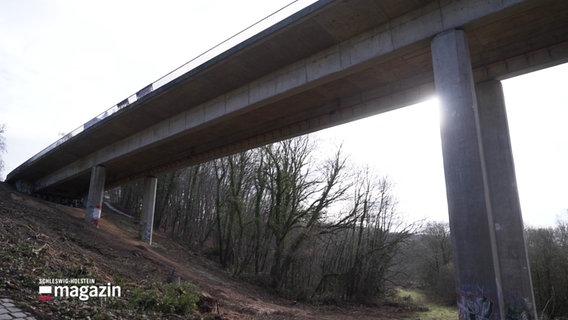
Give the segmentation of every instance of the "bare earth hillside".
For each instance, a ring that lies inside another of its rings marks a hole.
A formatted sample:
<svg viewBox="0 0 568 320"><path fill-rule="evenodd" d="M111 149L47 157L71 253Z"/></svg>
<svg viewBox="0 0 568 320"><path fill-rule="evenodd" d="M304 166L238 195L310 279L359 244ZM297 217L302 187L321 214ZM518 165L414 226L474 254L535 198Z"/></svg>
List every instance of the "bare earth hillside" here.
<svg viewBox="0 0 568 320"><path fill-rule="evenodd" d="M200 311L188 316L197 319L404 319L412 317L412 312L396 305L376 307L353 306L343 307L306 305L283 299L262 288L234 279L213 262L180 246L159 233L154 234L154 243L151 247L137 239L138 222L105 209L99 230L83 222L83 209L69 207L45 201L18 193L6 184L0 182L0 297L8 297L18 302L20 307L42 319L188 319L174 314L145 312L133 307L129 301L136 287L165 283L174 266L182 282L189 282L198 286L201 300L198 304ZM93 278L98 283L111 283L122 287L122 297L104 300L100 298L92 299L85 302L78 299L55 299L51 301L39 301L38 291L40 278Z"/></svg>

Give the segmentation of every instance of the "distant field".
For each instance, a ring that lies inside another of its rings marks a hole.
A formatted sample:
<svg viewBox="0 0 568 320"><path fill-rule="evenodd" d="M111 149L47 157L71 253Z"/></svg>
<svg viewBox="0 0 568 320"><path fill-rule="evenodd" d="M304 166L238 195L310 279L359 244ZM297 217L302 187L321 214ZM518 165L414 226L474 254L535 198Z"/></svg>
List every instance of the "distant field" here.
<svg viewBox="0 0 568 320"><path fill-rule="evenodd" d="M398 288L398 294L400 298L424 307L427 311L418 312L409 319L416 320L454 320L458 318L457 308L455 307L442 306L434 304L428 301L424 295L424 294L417 290L406 289Z"/></svg>

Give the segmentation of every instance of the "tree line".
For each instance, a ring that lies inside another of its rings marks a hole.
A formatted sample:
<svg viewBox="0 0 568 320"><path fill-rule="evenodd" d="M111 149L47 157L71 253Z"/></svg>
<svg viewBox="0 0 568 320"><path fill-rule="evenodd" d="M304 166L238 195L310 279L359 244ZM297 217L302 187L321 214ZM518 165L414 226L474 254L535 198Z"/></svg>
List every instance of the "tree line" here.
<svg viewBox="0 0 568 320"><path fill-rule="evenodd" d="M530 265L536 306L540 319L566 319L568 315L568 255L568 219L560 219L554 227L538 228L530 227L525 229L525 238ZM398 279L400 284L422 288L437 302L450 305L455 304L455 286L451 249L450 232L448 224L431 222L427 224L406 243L400 252L401 265L404 265L405 277Z"/></svg>
<svg viewBox="0 0 568 320"><path fill-rule="evenodd" d="M314 144L307 135L272 144L205 163L167 173L158 177L158 183L154 227L194 250L199 250L216 260L234 275L269 286L288 297L301 300L367 301L387 293L388 281L394 272L395 258L402 244L410 238L415 231L415 225L403 223L397 212L391 182L385 177L377 176L367 169L354 169L343 154L340 147L330 158L317 157ZM142 184L138 182L108 191L112 201L132 214L140 214L141 206Z"/></svg>
<svg viewBox="0 0 568 320"><path fill-rule="evenodd" d="M388 178L379 176L367 169L357 169L351 166L339 147L333 157L319 159L313 142L306 135L164 174L159 176L154 227L194 250L200 251L217 261L234 275L272 288L287 297L300 300L339 301L370 301L387 294L393 285L423 289L436 303L455 304L455 285L449 226L445 223L430 222L423 225L403 222L397 211L392 185ZM555 228L527 228L525 232L537 307L545 320L568 315L568 243L568 223L560 221ZM141 214L142 181L108 191L112 201L134 215Z"/></svg>

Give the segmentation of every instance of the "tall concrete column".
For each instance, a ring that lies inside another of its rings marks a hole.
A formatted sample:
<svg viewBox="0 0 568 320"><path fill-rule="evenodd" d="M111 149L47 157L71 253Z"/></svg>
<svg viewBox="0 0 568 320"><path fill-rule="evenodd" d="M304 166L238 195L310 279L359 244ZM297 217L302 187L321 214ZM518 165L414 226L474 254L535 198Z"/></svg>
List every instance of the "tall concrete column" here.
<svg viewBox="0 0 568 320"><path fill-rule="evenodd" d="M155 206L157 186L157 177L146 177L144 181L144 191L142 209L142 216L140 226L141 239L146 242L150 244L152 243L152 236Z"/></svg>
<svg viewBox="0 0 568 320"><path fill-rule="evenodd" d="M102 166L96 166L91 169L91 175L88 195L86 207L86 221L93 224L98 227L99 222L101 214L102 205L104 193L104 189L106 174L106 169Z"/></svg>
<svg viewBox="0 0 568 320"><path fill-rule="evenodd" d="M528 319L536 319L537 317L527 252L525 243L524 230L511 146L503 90L500 81L488 81L476 85L478 103L479 127L480 127L489 192L491 196L490 202L497 245L497 251L501 272L501 277L506 313L512 319L526 319L520 316L526 314Z"/></svg>
<svg viewBox="0 0 568 320"><path fill-rule="evenodd" d="M442 150L443 154L448 206L456 277L459 314L459 319L504 319L505 310L501 285L499 261L497 255L497 246L489 191L478 117L478 108L467 41L463 30L450 30L437 35L431 43L435 83L442 114L441 125Z"/></svg>

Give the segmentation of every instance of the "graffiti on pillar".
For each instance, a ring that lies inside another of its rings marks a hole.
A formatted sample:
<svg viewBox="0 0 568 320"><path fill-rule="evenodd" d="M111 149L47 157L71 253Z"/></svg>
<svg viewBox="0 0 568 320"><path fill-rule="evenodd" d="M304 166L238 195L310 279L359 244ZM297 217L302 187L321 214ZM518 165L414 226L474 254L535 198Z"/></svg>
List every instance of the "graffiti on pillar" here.
<svg viewBox="0 0 568 320"><path fill-rule="evenodd" d="M533 306L529 298L524 298L520 295L516 293L507 293L504 298L505 302L506 314L506 320L534 320L532 316L532 312Z"/></svg>
<svg viewBox="0 0 568 320"><path fill-rule="evenodd" d="M101 206L97 204L94 208L92 212L91 221L97 228L99 227L99 223L101 216Z"/></svg>
<svg viewBox="0 0 568 320"><path fill-rule="evenodd" d="M87 204L87 216L86 218L88 222L91 222L92 220L94 208L95 207L92 203L88 201Z"/></svg>
<svg viewBox="0 0 568 320"><path fill-rule="evenodd" d="M152 229L151 228L147 222L141 222L140 236L143 241L150 242Z"/></svg>
<svg viewBox="0 0 568 320"><path fill-rule="evenodd" d="M99 227L99 223L101 216L101 207L99 204L95 205L91 202L87 202L87 221L91 223L96 227L98 228Z"/></svg>
<svg viewBox="0 0 568 320"><path fill-rule="evenodd" d="M145 238L148 243L150 243L152 235L151 234L152 230L151 226L147 228L146 227L145 234Z"/></svg>
<svg viewBox="0 0 568 320"><path fill-rule="evenodd" d="M489 320L493 314L493 303L490 297L482 287L476 286L461 286L458 292L458 300L459 320Z"/></svg>

